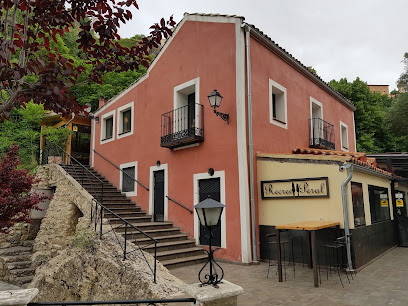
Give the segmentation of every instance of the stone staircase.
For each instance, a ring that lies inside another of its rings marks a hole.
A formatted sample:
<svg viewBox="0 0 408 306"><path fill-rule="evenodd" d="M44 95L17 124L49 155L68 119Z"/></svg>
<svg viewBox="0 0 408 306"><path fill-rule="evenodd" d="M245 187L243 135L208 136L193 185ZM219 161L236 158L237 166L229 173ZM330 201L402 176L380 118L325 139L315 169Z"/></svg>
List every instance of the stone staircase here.
<svg viewBox="0 0 408 306"><path fill-rule="evenodd" d="M31 266L32 264L31 257L33 253L33 246L34 240L28 240L26 241L22 241L20 246L16 246L7 248L0 248L0 260L3 266L2 279L20 287L25 287L31 282L34 277L35 273L35 269Z"/></svg>
<svg viewBox="0 0 408 306"><path fill-rule="evenodd" d="M152 216L148 214L123 194L107 180L97 172L88 166L85 167L103 182L103 205L136 227L157 240L157 258L162 264L168 268L178 267L203 262L208 258L202 247L197 247L194 239L188 238L187 234L180 231L179 227L173 225L172 221L156 222L152 222ZM101 199L102 189L101 183L92 175L86 171L79 165L63 165L64 170L81 184L91 195L97 199ZM126 233L128 239L138 243L141 246L151 243L150 239L136 230L128 228ZM104 217L107 218L112 226L119 225L123 222L114 215L110 213L105 213ZM144 250L150 253L154 253L154 245L145 246ZM125 228L121 227L115 230L124 236Z"/></svg>

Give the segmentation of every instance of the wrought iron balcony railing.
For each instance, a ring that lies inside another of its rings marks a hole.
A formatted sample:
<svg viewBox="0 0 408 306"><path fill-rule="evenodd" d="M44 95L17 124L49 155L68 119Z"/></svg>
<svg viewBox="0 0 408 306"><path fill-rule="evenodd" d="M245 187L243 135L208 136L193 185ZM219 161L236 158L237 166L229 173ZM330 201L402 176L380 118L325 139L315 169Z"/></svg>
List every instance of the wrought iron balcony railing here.
<svg viewBox="0 0 408 306"><path fill-rule="evenodd" d="M334 126L331 124L319 118L311 118L309 127L310 129L310 148L328 149L333 150L335 149L335 145Z"/></svg>
<svg viewBox="0 0 408 306"><path fill-rule="evenodd" d="M204 140L204 125L203 106L199 104L190 104L168 112L161 115L161 147L175 148L205 141Z"/></svg>

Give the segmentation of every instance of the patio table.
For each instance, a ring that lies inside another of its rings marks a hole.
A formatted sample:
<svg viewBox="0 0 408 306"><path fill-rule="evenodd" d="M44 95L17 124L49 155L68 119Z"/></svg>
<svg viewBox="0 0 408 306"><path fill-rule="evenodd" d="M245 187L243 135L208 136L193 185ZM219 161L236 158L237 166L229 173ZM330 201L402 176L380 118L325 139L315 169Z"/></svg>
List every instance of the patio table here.
<svg viewBox="0 0 408 306"><path fill-rule="evenodd" d="M283 282L282 273L282 264L280 242L280 230L300 230L309 231L310 235L310 242L309 242L311 250L311 263L313 267L314 279L314 286L317 287L319 286L318 277L317 259L316 248L316 231L321 229L340 226L340 222L333 222L311 221L306 221L302 222L279 225L275 226L276 230L277 258L278 264L278 268L279 282Z"/></svg>

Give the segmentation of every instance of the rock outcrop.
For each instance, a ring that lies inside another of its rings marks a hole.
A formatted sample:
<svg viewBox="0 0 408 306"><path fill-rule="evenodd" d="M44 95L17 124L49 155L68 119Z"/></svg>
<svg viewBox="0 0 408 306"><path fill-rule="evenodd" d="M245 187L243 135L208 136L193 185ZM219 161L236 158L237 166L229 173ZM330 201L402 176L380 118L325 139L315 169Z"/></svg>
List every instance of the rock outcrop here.
<svg viewBox="0 0 408 306"><path fill-rule="evenodd" d="M119 243L124 244L123 238L112 233L104 235L101 241L92 230L90 219L92 196L57 164L50 164L39 169L36 176L43 181L39 187L55 187L55 193L40 227L34 246L33 265L37 268L35 277L29 286L41 290L35 301L111 300L128 299L167 298L178 293L184 289L185 284L170 274L167 269L157 261L157 284L153 283L153 274L145 260L153 267L154 259L151 255L140 250L136 250L134 245L128 241L127 248L135 251L127 255L127 259L123 261L123 252Z"/></svg>

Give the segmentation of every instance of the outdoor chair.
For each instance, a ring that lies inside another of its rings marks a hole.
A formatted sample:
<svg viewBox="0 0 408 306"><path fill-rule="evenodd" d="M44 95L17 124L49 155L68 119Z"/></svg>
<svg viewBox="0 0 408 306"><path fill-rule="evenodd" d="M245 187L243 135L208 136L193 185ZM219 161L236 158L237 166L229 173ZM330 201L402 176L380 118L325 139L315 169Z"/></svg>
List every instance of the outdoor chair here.
<svg viewBox="0 0 408 306"><path fill-rule="evenodd" d="M301 256L303 265L304 267L304 259L303 238L300 236L293 236L290 231L284 230L286 231L281 231L280 240L281 246L282 266L285 272L285 282L286 280L286 269L291 266L293 267L294 278L295 276L295 255L294 248L296 240L300 241L301 249ZM267 279L269 276L271 266L277 266L277 262L273 262L272 260L274 253L272 253L272 250L276 250L276 233L266 235L268 242L268 266Z"/></svg>
<svg viewBox="0 0 408 306"><path fill-rule="evenodd" d="M322 245L325 259L325 266L327 278L328 281L329 271L331 276L332 272L334 272L338 274L342 286L344 289L344 285L340 273L344 271L346 275L348 281L350 284L350 279L348 274L347 265L345 261L343 260L346 248L347 238L350 239L351 235L346 236L342 236L337 238L332 242ZM320 285L321 283L321 265L319 265L319 273ZM351 277L353 280L353 274L349 271Z"/></svg>

